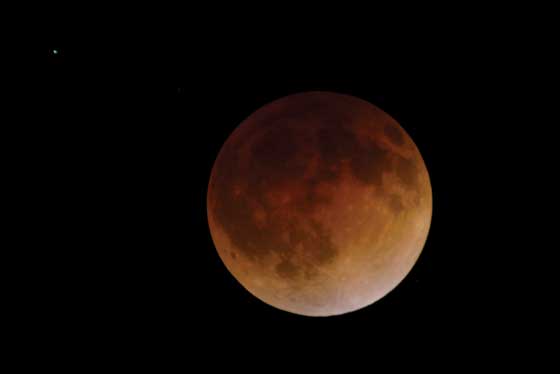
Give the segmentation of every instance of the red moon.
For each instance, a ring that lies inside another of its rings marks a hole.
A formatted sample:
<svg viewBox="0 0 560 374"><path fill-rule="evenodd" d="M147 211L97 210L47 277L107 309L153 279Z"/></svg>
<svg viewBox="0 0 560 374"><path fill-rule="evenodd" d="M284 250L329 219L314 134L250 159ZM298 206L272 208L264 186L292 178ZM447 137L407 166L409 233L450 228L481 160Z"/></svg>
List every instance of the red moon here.
<svg viewBox="0 0 560 374"><path fill-rule="evenodd" d="M369 102L348 95L326 92L306 92L281 98L260 108L245 120L228 138L218 155L211 173L207 197L207 212L211 236L221 259L233 276L253 295L270 305L285 311L308 316L326 316L347 313L374 303L393 289L404 279L416 262L426 242L432 215L432 191L428 173L420 152L410 137L393 118Z"/></svg>

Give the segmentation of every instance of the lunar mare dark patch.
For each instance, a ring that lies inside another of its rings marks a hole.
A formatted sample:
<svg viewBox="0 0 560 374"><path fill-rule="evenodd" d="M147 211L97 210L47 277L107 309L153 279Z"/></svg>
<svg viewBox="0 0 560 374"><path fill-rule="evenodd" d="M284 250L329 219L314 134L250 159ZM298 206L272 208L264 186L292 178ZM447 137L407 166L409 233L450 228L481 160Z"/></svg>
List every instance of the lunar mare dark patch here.
<svg viewBox="0 0 560 374"><path fill-rule="evenodd" d="M387 152L374 142L370 142L367 146L360 146L351 160L351 168L356 178L366 184L380 185L382 182L382 175L386 165L388 158Z"/></svg>
<svg viewBox="0 0 560 374"><path fill-rule="evenodd" d="M324 164L328 166L339 162L344 159L351 158L358 144L356 137L353 133L342 124L336 124L325 125L319 128L317 132L317 138L320 155Z"/></svg>
<svg viewBox="0 0 560 374"><path fill-rule="evenodd" d="M275 269L278 275L283 278L294 278L299 273L299 269L293 263L288 260L284 260L278 264Z"/></svg>
<svg viewBox="0 0 560 374"><path fill-rule="evenodd" d="M344 160L349 160L351 171L357 179L366 184L371 184L380 185L382 181L382 174L388 159L388 153L375 142L370 141L365 144L358 139L356 133L352 131L350 127L342 123L334 123L321 127L318 131L318 143L322 161L322 167L319 171L325 180L334 180L339 176L328 167Z"/></svg>
<svg viewBox="0 0 560 374"><path fill-rule="evenodd" d="M332 197L328 197L320 194L317 190L318 184L311 181L310 186L305 192L302 198L296 201L294 205L296 210L301 213L307 213L312 212L318 207L322 205L327 205L332 201Z"/></svg>
<svg viewBox="0 0 560 374"><path fill-rule="evenodd" d="M409 187L416 187L418 180L418 171L415 164L412 160L402 157L397 158L397 165L396 170L397 174L404 184Z"/></svg>
<svg viewBox="0 0 560 374"><path fill-rule="evenodd" d="M396 126L392 124L389 124L384 126L384 132L391 141L395 144L401 146L404 142L404 137L402 131Z"/></svg>
<svg viewBox="0 0 560 374"><path fill-rule="evenodd" d="M396 213L400 213L404 208L404 206L402 202L402 198L399 195L395 194L391 194L389 198L389 204L392 210L393 209Z"/></svg>
<svg viewBox="0 0 560 374"><path fill-rule="evenodd" d="M252 147L252 153L250 161L250 173L259 178L264 178L268 181L269 185L274 185L291 179L302 178L313 156L313 150L311 147L311 136L308 131L304 131L286 126L281 126L269 130L260 138L256 139Z"/></svg>
<svg viewBox="0 0 560 374"><path fill-rule="evenodd" d="M309 241L311 252L315 260L320 264L324 264L332 260L337 254L338 250L334 245L331 238L331 234L319 223L315 221L311 221L311 225L314 231L314 236Z"/></svg>

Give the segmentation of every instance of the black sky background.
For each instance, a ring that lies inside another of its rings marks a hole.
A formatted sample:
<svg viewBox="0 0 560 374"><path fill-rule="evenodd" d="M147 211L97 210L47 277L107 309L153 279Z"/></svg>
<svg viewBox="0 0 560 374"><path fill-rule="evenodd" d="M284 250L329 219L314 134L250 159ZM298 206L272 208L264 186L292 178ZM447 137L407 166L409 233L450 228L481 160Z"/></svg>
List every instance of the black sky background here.
<svg viewBox="0 0 560 374"><path fill-rule="evenodd" d="M503 104L496 91L509 88L492 43L483 43L468 30L443 37L438 33L408 31L379 33L363 29L320 27L305 31L286 28L227 28L215 33L198 30L187 23L168 33L135 35L134 31L108 36L99 32L87 37L64 34L46 37L37 50L38 73L33 94L36 120L18 129L27 151L21 155L29 167L23 187L36 231L32 239L45 244L26 249L27 276L20 280L27 291L21 311L39 347L54 344L80 357L135 357L143 352L172 363L183 360L201 361L201 354L231 355L241 367L250 356L297 358L325 363L331 355L351 361L384 355L383 350L418 354L425 359L444 356L465 364L496 355L495 345L512 344L524 328L510 322L524 307L511 308L512 281L504 260L513 249L505 245L501 233L511 228L502 217L515 192L503 187L509 168L506 155L515 133L501 111ZM264 304L242 288L222 264L213 245L206 220L206 190L211 168L222 144L241 121L263 105L285 95L309 90L326 90L354 95L373 103L395 118L414 140L427 164L433 191L433 219L425 249L411 273L395 290L373 305L349 314L327 318L308 318L287 313Z"/></svg>

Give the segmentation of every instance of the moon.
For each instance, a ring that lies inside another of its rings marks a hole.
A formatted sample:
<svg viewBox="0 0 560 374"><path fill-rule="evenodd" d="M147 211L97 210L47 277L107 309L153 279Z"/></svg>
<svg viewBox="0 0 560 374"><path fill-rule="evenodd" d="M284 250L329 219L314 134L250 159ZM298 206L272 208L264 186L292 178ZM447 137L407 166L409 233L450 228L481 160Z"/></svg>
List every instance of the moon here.
<svg viewBox="0 0 560 374"><path fill-rule="evenodd" d="M240 124L223 145L212 168L207 192L207 214L211 236L219 255L225 266L244 288L259 299L272 306L285 311L306 316L328 316L348 313L372 304L394 289L407 275L419 257L426 241L432 217L432 191L428 172L421 154L412 139L394 119L373 104L352 96L328 92L304 92L279 99L260 108Z"/></svg>

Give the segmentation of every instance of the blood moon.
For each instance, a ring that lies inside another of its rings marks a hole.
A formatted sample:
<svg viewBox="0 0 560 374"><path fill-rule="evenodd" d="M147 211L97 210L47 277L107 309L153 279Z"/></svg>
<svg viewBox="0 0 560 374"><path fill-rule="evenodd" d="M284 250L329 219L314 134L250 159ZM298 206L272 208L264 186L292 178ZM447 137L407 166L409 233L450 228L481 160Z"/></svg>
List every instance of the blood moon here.
<svg viewBox="0 0 560 374"><path fill-rule="evenodd" d="M207 213L211 235L220 257L229 271L252 295L277 308L301 315L322 316L342 314L364 307L380 299L400 283L414 265L426 241L432 214L432 191L428 173L420 153L413 141L394 119L374 105L355 97L330 92L306 92L285 97L268 104L253 113L228 138L218 155L211 173L207 197Z"/></svg>

